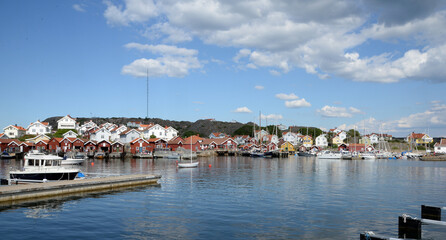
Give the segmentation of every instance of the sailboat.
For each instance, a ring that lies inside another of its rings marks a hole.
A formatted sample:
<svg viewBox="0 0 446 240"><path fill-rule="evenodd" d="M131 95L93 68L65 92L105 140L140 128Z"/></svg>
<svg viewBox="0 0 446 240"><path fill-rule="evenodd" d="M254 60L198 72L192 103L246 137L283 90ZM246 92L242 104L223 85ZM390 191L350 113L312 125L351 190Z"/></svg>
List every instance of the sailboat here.
<svg viewBox="0 0 446 240"><path fill-rule="evenodd" d="M192 168L197 167L199 163L198 161L194 162L191 160L193 159L192 152L192 140L193 136L191 136L191 141L190 162L180 162L178 163L178 167L185 168Z"/></svg>

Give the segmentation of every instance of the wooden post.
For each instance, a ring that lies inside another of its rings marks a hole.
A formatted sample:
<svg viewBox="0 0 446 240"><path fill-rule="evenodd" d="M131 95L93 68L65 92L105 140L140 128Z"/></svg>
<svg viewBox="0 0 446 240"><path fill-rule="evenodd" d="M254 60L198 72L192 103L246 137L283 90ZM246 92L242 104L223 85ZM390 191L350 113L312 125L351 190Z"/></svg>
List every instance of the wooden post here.
<svg viewBox="0 0 446 240"><path fill-rule="evenodd" d="M421 205L421 218L426 219L441 221L441 208L437 207L436 207Z"/></svg>
<svg viewBox="0 0 446 240"><path fill-rule="evenodd" d="M422 224L421 220L413 218L412 217L403 215L404 216L399 216L398 221L398 234L399 238L408 238L421 239L421 233L422 227L421 229Z"/></svg>

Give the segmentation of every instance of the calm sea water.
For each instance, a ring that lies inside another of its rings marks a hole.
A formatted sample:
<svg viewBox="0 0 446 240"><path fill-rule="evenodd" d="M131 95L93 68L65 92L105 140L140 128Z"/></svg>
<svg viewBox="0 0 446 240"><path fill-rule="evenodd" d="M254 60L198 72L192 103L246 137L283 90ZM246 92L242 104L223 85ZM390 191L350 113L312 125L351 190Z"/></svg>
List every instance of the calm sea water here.
<svg viewBox="0 0 446 240"><path fill-rule="evenodd" d="M118 191L79 195L34 203L24 203L18 206L0 206L0 231L2 239L41 239L45 238L62 239L271 239L359 239L360 232L369 231L397 238L397 217L405 212L415 217L420 217L420 205L446 206L446 162L430 162L398 160L348 161L307 158L269 159L254 159L246 157L213 157L200 159L200 167L193 169L176 169L175 160L128 159L124 160L91 160L82 167L82 171L92 178L104 175L150 173L163 175L159 186L141 187ZM446 239L446 227L423 226L423 239ZM1 160L0 177L5 178L11 166L21 165L19 161L9 161Z"/></svg>

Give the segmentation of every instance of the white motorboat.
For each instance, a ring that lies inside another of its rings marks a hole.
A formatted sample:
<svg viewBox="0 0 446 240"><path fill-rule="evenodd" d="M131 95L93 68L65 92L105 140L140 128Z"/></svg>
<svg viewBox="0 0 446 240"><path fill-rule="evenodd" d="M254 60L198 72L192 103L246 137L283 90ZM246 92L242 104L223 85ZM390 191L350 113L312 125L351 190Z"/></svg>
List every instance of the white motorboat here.
<svg viewBox="0 0 446 240"><path fill-rule="evenodd" d="M25 155L25 160L23 169L19 170L14 170L9 172L10 179L19 180L35 180L39 181L50 180L73 180L80 171L79 169L73 168L65 168L61 166L63 158L53 155L48 155L41 153L34 153L36 152Z"/></svg>
<svg viewBox="0 0 446 240"><path fill-rule="evenodd" d="M61 163L61 165L78 165L84 163L87 158L87 156L82 154L76 154L73 156L64 157Z"/></svg>
<svg viewBox="0 0 446 240"><path fill-rule="evenodd" d="M358 154L361 155L359 156L366 160L371 160L376 159L376 155L374 153L370 152L366 152Z"/></svg>
<svg viewBox="0 0 446 240"><path fill-rule="evenodd" d="M324 151L318 153L317 156L320 159L340 159L342 158L342 154L341 152L337 152L328 150L324 150Z"/></svg>

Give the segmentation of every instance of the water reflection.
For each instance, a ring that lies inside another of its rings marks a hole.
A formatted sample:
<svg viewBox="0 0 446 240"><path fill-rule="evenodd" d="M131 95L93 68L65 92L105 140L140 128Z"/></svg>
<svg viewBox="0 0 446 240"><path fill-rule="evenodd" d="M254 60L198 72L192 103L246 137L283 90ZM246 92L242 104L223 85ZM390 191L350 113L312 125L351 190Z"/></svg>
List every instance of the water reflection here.
<svg viewBox="0 0 446 240"><path fill-rule="evenodd" d="M64 218L89 229L83 238L94 237L94 233L102 233L104 238L209 239L258 239L358 239L359 233L368 230L391 236L397 236L397 217L404 212L418 217L421 204L445 206L446 192L446 162L429 162L398 160L348 161L293 157L285 159L253 159L245 157L212 157L199 159L199 168L187 169L176 168L175 160L162 159L90 160L80 167L90 177L118 174L161 174L160 187L126 191L102 195L98 199L90 196L62 202L59 207L44 206L39 216L45 216L50 224ZM428 227L423 237L440 240L446 231ZM26 205L15 209L25 215L36 210ZM12 211L2 211L0 215L0 223L13 215ZM17 163L2 164L2 175L5 168ZM55 237L66 237L68 233L57 233ZM81 219L91 219L84 223Z"/></svg>

